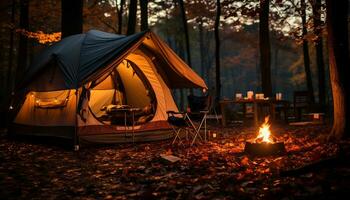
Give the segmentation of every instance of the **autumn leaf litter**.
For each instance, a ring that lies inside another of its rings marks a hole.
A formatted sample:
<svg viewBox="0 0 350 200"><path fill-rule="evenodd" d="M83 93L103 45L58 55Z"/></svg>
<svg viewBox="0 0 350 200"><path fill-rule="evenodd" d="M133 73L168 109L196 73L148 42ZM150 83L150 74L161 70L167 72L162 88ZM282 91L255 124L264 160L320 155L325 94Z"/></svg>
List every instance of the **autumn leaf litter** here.
<svg viewBox="0 0 350 200"><path fill-rule="evenodd" d="M285 143L288 154L281 156L251 157L243 153L245 141L256 136L256 130L252 128L241 127L231 128L219 128L214 126L210 128L211 133L217 133L217 138L211 138L209 142L193 146L171 145L171 141L164 141L136 144L122 144L110 146L82 148L79 152L68 151L58 146L51 146L23 141L12 140L1 136L0 149L0 178L1 196L11 199L25 198L72 199L147 199L151 198L158 199L230 199L234 198L263 199L274 197L282 198L293 196L299 197L321 195L324 191L324 187L319 185L318 181L324 178L323 174L309 173L294 177L280 177L280 171L296 169L314 162L320 160L334 156L338 150L338 145L321 143L317 140L318 135L329 132L329 127L317 126L297 128L284 126L273 129L276 137ZM172 163L162 159L161 154L179 157L179 161Z"/></svg>

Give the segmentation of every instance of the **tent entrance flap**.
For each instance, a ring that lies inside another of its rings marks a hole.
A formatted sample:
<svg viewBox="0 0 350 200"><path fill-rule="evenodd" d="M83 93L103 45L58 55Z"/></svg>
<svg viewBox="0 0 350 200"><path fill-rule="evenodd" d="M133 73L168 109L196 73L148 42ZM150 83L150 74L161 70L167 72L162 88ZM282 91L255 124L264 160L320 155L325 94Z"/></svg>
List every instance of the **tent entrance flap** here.
<svg viewBox="0 0 350 200"><path fill-rule="evenodd" d="M136 64L128 60L125 60L117 66L115 68L105 79L95 86L90 89L90 94L89 107L96 118L104 124L117 125L123 125L125 122L125 112L118 112L118 109L126 106L140 108L140 111L135 112L135 123L140 124L145 123L154 117L156 105L156 101L149 83L147 81L141 71Z"/></svg>

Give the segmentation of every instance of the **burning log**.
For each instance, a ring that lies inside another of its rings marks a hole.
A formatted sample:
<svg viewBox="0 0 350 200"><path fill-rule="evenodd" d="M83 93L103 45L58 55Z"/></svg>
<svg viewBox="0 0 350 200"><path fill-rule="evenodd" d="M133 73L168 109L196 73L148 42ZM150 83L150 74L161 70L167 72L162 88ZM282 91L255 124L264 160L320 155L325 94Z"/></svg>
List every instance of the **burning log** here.
<svg viewBox="0 0 350 200"><path fill-rule="evenodd" d="M269 116L265 117L265 121L260 128L258 136L255 138L254 142L246 142L244 152L251 155L256 156L257 156L280 155L286 153L286 150L283 142L279 142L275 143L275 141L271 138L271 134L269 120Z"/></svg>
<svg viewBox="0 0 350 200"><path fill-rule="evenodd" d="M276 155L280 155L286 153L286 150L283 142L275 143L254 143L246 142L244 152L245 150L245 153L256 156L261 156Z"/></svg>

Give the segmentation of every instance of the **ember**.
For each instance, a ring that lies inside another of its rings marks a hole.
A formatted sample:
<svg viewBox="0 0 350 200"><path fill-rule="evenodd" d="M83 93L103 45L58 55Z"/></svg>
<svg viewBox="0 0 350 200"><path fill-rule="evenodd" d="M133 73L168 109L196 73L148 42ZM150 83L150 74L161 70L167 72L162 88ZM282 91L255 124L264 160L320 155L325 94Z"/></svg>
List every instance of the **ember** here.
<svg viewBox="0 0 350 200"><path fill-rule="evenodd" d="M270 130L269 117L270 116L266 116L264 122L260 128L259 127L259 132L258 136L254 139L254 142L246 142L244 152L250 154L250 155L259 156L275 155L282 154L286 152L285 147L283 142L279 142L275 143L274 139L271 139L272 135Z"/></svg>

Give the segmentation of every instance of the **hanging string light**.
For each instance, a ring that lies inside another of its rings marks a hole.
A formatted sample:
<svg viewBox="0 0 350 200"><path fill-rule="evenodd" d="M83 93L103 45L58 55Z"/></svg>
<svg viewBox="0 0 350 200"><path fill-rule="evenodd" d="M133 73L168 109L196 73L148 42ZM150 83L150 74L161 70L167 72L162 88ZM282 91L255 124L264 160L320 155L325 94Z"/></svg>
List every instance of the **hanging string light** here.
<svg viewBox="0 0 350 200"><path fill-rule="evenodd" d="M45 107L49 105L55 106L60 105L66 105L69 100L70 93L69 89L67 94L67 91L64 91L58 95L54 97L39 97L35 95L35 92L32 92L28 95L30 95L30 97L34 99L34 102L37 107L41 107L41 106L45 105ZM65 94L66 94L68 95L64 98L60 99L59 97Z"/></svg>

